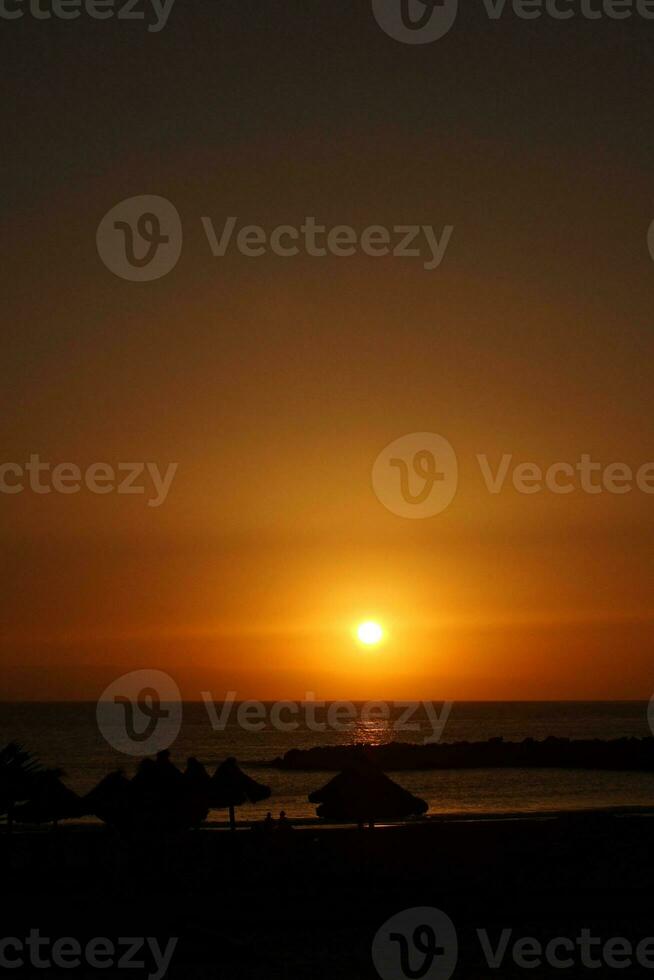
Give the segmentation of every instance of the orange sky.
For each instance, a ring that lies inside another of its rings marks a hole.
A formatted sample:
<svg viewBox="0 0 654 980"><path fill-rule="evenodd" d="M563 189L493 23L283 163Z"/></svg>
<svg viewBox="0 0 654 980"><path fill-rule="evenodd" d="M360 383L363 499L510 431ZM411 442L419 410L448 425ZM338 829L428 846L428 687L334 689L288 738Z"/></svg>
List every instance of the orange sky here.
<svg viewBox="0 0 654 980"><path fill-rule="evenodd" d="M462 100L456 122L405 126L399 109L381 105L354 128L343 115L328 122L296 118L292 138L262 124L213 141L206 131L167 140L166 152L144 140L108 153L106 165L86 166L76 157L70 174L39 185L6 222L5 382L0 398L1 460L24 462L31 452L52 463L147 460L180 464L169 497L159 509L137 496L0 496L4 521L0 698L94 698L120 672L150 666L170 671L188 699L235 690L238 697L291 697L505 699L650 698L652 687L652 496L487 493L475 454L548 464L590 454L599 461L639 465L654 458L651 396L653 266L645 244L652 169L591 131L578 140L565 106L542 143L523 134L526 102L491 135ZM200 224L202 214L220 223L230 214L269 228L315 215L326 224L451 223L455 229L443 267L427 273L418 262L388 258L211 258ZM154 192L173 200L184 223L184 251L177 269L157 283L137 284L117 280L100 263L94 245L97 222L119 199ZM446 512L427 520L409 521L386 511L371 489L371 466L390 441L416 430L440 433L453 444L460 464L459 494ZM437 78L435 55L404 52L398 76L413 85ZM363 652L351 635L357 622L377 618L388 634L381 648ZM454 83L456 60L450 51L437 69ZM508 87L520 77L518 61L506 67ZM545 82L537 103L545 113Z"/></svg>

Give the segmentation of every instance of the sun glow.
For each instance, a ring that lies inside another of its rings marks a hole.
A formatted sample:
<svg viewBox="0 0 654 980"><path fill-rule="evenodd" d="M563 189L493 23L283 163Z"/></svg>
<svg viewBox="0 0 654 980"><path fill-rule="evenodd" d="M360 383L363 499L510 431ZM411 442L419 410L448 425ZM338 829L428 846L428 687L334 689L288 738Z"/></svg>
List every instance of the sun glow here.
<svg viewBox="0 0 654 980"><path fill-rule="evenodd" d="M367 621L360 624L357 629L357 636L360 642L368 646L376 645L383 639L383 631L381 626L377 623L373 621Z"/></svg>

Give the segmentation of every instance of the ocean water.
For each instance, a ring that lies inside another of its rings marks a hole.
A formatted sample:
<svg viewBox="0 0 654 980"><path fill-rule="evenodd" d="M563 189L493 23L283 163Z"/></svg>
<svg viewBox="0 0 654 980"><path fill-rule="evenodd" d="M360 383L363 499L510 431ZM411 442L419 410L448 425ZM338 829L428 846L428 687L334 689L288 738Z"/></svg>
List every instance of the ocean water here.
<svg viewBox="0 0 654 980"><path fill-rule="evenodd" d="M417 710L410 720L419 730L397 730L397 723L405 708L392 709L388 719L362 720L359 713L347 730L313 731L299 711L296 731L281 731L270 723L267 704L266 724L262 731L250 731L240 725L235 704L223 728L216 731L204 703L184 703L181 732L170 748L174 761L182 768L188 756L195 755L211 770L226 757L234 755L253 777L271 786L274 796L260 805L240 808L240 818L257 819L268 810L284 809L293 818L314 817L316 808L307 801L308 794L325 783L333 773L284 771L261 765L290 749L358 741L375 744L392 740L418 742L433 737L433 728L424 709ZM470 814L547 811L654 804L654 773L506 769L388 773L406 788L429 802L431 814ZM440 741L481 740L499 735L511 741L530 737L611 738L649 735L648 702L455 702L441 734ZM0 745L17 740L46 763L64 769L66 783L80 794L88 791L108 772L119 768L131 775L139 760L122 754L106 742L97 727L95 703L0 703ZM325 721L325 711L314 711L319 725ZM224 820L224 811L216 811L211 819ZM443 706L435 702L434 708L439 714Z"/></svg>

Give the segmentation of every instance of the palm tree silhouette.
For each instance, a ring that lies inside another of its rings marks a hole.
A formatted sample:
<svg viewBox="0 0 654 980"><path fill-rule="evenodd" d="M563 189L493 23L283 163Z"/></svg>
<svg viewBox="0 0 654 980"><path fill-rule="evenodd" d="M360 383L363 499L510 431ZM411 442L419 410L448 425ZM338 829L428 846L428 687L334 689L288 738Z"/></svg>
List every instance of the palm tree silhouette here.
<svg viewBox="0 0 654 980"><path fill-rule="evenodd" d="M6 816L8 832L12 831L16 805L29 799L39 778L43 776L46 771L40 762L21 746L16 743L10 743L0 750L0 816Z"/></svg>

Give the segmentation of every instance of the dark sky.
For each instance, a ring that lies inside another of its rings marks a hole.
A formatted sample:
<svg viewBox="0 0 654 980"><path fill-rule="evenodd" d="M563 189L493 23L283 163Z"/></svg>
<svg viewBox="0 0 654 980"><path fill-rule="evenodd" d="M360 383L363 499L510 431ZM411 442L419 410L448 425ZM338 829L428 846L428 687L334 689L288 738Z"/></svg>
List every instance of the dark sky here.
<svg viewBox="0 0 654 980"><path fill-rule="evenodd" d="M315 157L341 156L355 136L359 154L371 161L380 149L410 140L414 154L421 141L463 139L503 147L511 161L522 158L524 169L532 170L535 157L545 169L558 169L563 182L568 168L577 169L579 155L591 162L597 154L610 154L616 167L628 165L643 174L651 170L652 100L650 96L654 22L635 17L630 20L520 20L508 9L498 21L490 21L480 0L462 5L452 32L435 44L412 46L392 42L377 26L368 1L319 3L261 0L177 0L165 29L152 35L140 21L36 21L30 17L2 23L3 105L6 181L20 207L26 194L40 202L123 163L132 154L156 156L216 147L227 153L242 142L283 146L292 166L295 142L313 134ZM437 161L417 157L414 181L420 184ZM483 153L479 153L479 181L483 183Z"/></svg>
<svg viewBox="0 0 654 980"><path fill-rule="evenodd" d="M475 453L537 461L576 460L582 453L635 466L654 458L651 392L654 274L646 233L654 215L654 20L521 20L509 10L492 22L480 2L464 2L451 32L433 44L404 45L386 35L373 16L370 0L177 0L164 30L150 34L142 21L0 19L3 223L3 379L0 412L3 460L24 462L32 452L54 462L178 461L179 469L167 506L149 511L140 497L0 496L4 540L3 657L11 697L92 696L116 666L193 665L183 680L189 688L219 665L218 685L238 666L244 695L291 696L324 683L327 696L649 697L652 497L524 497L483 494L473 472ZM454 226L446 259L433 273L408 259L210 256L199 217L222 223L228 215L269 228L315 216L326 224ZM370 490L370 468L379 450L403 433L442 432L456 447L465 481L455 505L433 522L402 521L382 508ZM169 198L182 216L185 246L177 268L155 283L129 283L113 276L99 260L94 237L101 217L119 201L147 193ZM398 627L374 681L349 662L349 624L371 613ZM616 665L616 646L628 646L628 672Z"/></svg>

